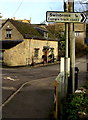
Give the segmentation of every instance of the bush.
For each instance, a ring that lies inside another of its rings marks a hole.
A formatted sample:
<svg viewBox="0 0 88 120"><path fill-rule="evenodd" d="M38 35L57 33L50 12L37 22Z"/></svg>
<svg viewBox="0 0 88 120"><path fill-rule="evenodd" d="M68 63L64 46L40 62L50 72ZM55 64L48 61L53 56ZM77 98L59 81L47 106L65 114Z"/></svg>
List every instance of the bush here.
<svg viewBox="0 0 88 120"><path fill-rule="evenodd" d="M74 94L69 95L69 96L66 101L65 106L66 106L64 110L66 111L65 118L68 118L65 120L88 120L88 81L84 86L84 87L77 90L76 90Z"/></svg>
<svg viewBox="0 0 88 120"><path fill-rule="evenodd" d="M88 115L88 95L84 93L76 93L72 95L71 94L66 103L66 109L65 107L66 112L67 120L82 120L80 119L84 120L85 119L83 118L88 119L87 113Z"/></svg>
<svg viewBox="0 0 88 120"><path fill-rule="evenodd" d="M76 40L75 47L75 51L76 57L80 57L87 54L88 52L88 46L85 45L78 40L77 42ZM62 40L60 37L61 42L60 40L60 53L59 51L60 56L65 56L65 39L63 35Z"/></svg>

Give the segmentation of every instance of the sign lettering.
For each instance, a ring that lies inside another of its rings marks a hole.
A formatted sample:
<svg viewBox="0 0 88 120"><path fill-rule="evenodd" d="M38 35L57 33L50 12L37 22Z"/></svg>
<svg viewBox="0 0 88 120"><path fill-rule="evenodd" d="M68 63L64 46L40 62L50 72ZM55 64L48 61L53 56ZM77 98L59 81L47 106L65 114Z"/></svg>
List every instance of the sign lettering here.
<svg viewBox="0 0 88 120"><path fill-rule="evenodd" d="M67 23L65 22L70 23L75 23L79 22L77 23L81 22L85 22L86 18L86 17L84 13L73 13L59 12L54 12L50 11L52 12L48 11L47 10L46 17L46 21L49 22L56 22Z"/></svg>

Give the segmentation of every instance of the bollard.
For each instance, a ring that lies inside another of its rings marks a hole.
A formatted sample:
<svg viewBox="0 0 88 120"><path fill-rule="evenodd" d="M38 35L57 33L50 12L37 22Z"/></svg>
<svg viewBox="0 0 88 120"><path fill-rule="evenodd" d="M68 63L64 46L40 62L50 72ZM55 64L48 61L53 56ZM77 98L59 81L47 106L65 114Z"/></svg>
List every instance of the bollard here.
<svg viewBox="0 0 88 120"><path fill-rule="evenodd" d="M79 89L78 88L78 74L79 70L78 67L75 67L75 90ZM68 94L72 94L72 81L70 75L68 78Z"/></svg>
<svg viewBox="0 0 88 120"><path fill-rule="evenodd" d="M75 67L75 90L79 89L78 88L78 74L79 70L78 67Z"/></svg>

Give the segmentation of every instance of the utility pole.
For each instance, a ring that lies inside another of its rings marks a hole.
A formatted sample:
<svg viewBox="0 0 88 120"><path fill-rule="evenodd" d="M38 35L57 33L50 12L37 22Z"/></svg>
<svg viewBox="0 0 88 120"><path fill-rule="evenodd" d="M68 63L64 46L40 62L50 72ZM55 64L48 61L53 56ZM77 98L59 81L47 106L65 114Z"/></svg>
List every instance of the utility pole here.
<svg viewBox="0 0 88 120"><path fill-rule="evenodd" d="M64 88L65 86L64 91L66 96L67 96L68 82L68 25L70 24L66 23L65 24L65 65L64 69L65 73L65 81L64 79L65 84L64 82L65 85ZM68 12L68 2L65 2L64 0L64 12Z"/></svg>
<svg viewBox="0 0 88 120"><path fill-rule="evenodd" d="M72 88L71 92L74 93L75 89L75 36L74 27L74 23L70 23L69 26L69 35L70 49L70 81L71 79ZM70 12L74 12L74 0L68 0L68 11Z"/></svg>

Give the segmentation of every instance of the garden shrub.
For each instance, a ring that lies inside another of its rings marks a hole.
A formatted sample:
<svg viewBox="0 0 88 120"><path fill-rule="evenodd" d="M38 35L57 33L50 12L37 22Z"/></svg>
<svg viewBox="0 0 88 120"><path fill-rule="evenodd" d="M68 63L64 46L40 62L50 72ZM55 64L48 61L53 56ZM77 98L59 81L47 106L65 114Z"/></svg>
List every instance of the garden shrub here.
<svg viewBox="0 0 88 120"><path fill-rule="evenodd" d="M66 103L66 108L65 108L67 120L82 120L80 119L84 120L85 117L85 120L87 120L88 118L88 94L84 93L76 93L71 95L70 94L70 98L69 96Z"/></svg>

